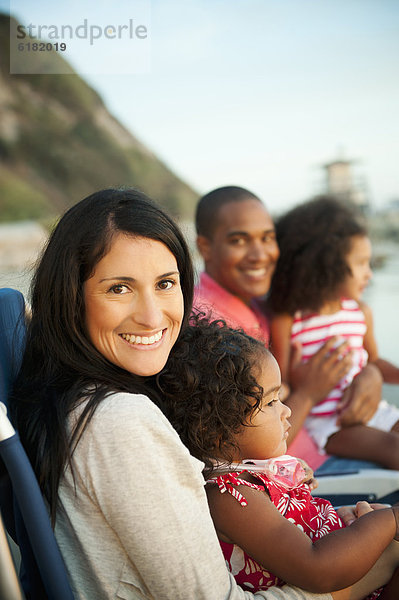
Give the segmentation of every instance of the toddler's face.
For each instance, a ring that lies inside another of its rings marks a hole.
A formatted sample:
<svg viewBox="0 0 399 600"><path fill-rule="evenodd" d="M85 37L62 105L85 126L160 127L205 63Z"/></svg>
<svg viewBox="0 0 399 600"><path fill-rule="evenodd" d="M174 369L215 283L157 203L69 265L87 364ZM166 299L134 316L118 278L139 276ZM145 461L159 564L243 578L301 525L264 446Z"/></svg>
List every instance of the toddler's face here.
<svg viewBox="0 0 399 600"><path fill-rule="evenodd" d="M287 450L287 439L290 426L288 419L291 413L291 409L279 400L279 393L281 385L281 375L277 362L272 355L265 352L262 356L260 367L260 374L256 374L257 383L265 389L260 409L253 413L248 423L238 435L237 441L241 452L240 460L250 458L260 460L279 456L285 454Z"/></svg>
<svg viewBox="0 0 399 600"><path fill-rule="evenodd" d="M340 291L342 296L359 301L364 291L372 276L370 262L372 253L371 242L367 236L356 235L352 237L351 247L346 259L351 272L346 278Z"/></svg>

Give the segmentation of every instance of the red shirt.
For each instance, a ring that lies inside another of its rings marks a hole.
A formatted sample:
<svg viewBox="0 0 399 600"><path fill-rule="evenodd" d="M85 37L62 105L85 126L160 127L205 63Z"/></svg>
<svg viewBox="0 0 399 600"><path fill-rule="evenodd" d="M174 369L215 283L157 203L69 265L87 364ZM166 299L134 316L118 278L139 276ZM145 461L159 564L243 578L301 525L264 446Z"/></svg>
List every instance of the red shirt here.
<svg viewBox="0 0 399 600"><path fill-rule="evenodd" d="M195 287L194 307L203 311L211 318L218 319L223 319L229 327L245 330L244 332L262 341L268 347L270 334L268 321L264 315L253 301L249 307L241 299L233 295L220 285L206 273L201 272L199 284Z"/></svg>

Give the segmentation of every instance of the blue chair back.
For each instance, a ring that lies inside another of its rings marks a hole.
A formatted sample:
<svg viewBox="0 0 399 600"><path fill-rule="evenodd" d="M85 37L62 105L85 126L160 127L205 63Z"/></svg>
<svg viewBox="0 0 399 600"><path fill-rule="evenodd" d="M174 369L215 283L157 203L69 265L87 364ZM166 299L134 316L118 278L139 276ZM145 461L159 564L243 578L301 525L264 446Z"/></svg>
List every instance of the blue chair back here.
<svg viewBox="0 0 399 600"><path fill-rule="evenodd" d="M32 468L17 433L11 430L11 434L4 435L4 431L11 425L4 413L0 413L0 456L3 462L0 466L0 508L7 530L18 545L21 553L21 568L20 579L27 600L74 600L64 565L50 522L47 510ZM0 290L0 401L8 407L9 393L21 364L25 340L25 305L23 295L15 290L4 288Z"/></svg>
<svg viewBox="0 0 399 600"><path fill-rule="evenodd" d="M19 291L8 288L2 288L0 291L0 399L8 408L8 395L11 387L18 373L21 363L24 348L25 332L25 322L24 318L25 304L23 295Z"/></svg>

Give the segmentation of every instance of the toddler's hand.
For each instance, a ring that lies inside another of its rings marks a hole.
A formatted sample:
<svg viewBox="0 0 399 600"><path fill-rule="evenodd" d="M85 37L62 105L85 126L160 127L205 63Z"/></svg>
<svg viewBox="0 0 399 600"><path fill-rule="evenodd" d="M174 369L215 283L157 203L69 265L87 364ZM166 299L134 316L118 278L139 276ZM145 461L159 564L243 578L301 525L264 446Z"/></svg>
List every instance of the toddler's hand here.
<svg viewBox="0 0 399 600"><path fill-rule="evenodd" d="M339 516L342 520L346 526L350 526L356 519L365 514L373 510L372 506L366 501L360 501L356 505L344 506L337 508L337 512ZM376 507L379 505L375 505Z"/></svg>
<svg viewBox="0 0 399 600"><path fill-rule="evenodd" d="M357 518L354 505L350 506L342 506L337 508L336 511L339 516L344 523L346 527L350 526Z"/></svg>
<svg viewBox="0 0 399 600"><path fill-rule="evenodd" d="M372 506L366 501L358 501L355 507L355 514L357 518L358 518L374 510Z"/></svg>
<svg viewBox="0 0 399 600"><path fill-rule="evenodd" d="M315 490L318 486L318 482L316 478L314 477L314 473L310 466L302 459L298 459L302 466L305 471L305 474L304 478L301 483L306 483L309 487L310 490Z"/></svg>

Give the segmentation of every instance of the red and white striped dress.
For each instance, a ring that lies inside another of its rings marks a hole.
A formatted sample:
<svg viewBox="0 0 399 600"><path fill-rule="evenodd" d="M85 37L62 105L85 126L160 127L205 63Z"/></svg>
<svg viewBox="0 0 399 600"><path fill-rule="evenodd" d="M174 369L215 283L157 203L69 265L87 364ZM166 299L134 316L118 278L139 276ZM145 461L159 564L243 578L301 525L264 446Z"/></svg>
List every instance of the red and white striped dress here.
<svg viewBox="0 0 399 600"><path fill-rule="evenodd" d="M367 363L368 355L363 346L363 341L367 328L364 314L355 300L341 299L341 308L338 312L331 314L322 314L312 313L304 314L300 311L295 313L291 332L291 341L300 342L302 349L302 361L306 362L334 335L349 342L349 350L353 350L353 367L345 377L341 379L332 391L311 410L310 415L319 416L334 415L337 411L337 405L344 391L351 383L354 378L364 367Z"/></svg>

